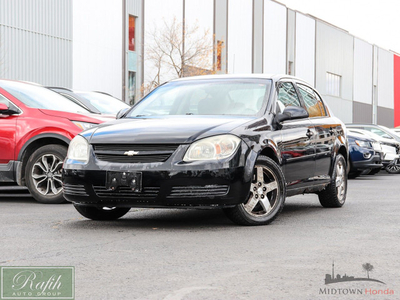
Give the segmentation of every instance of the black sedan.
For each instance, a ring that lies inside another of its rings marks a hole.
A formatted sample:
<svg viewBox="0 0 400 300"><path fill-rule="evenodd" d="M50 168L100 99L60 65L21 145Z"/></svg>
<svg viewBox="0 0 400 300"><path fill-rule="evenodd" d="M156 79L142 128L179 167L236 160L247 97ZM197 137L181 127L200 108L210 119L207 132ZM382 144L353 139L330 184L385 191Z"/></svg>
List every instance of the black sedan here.
<svg viewBox="0 0 400 300"><path fill-rule="evenodd" d="M316 192L323 207L340 207L345 203L347 188L348 147L344 124L333 115L317 91L306 83L294 77L257 75L245 76L224 76L214 75L188 78L171 81L155 89L131 109L122 111L118 114L117 119L81 133L71 141L63 171L64 195L84 217L96 220L107 220L120 218L133 207L186 208L222 208L230 219L241 225L258 225L267 224L274 220L283 208L286 196Z"/></svg>

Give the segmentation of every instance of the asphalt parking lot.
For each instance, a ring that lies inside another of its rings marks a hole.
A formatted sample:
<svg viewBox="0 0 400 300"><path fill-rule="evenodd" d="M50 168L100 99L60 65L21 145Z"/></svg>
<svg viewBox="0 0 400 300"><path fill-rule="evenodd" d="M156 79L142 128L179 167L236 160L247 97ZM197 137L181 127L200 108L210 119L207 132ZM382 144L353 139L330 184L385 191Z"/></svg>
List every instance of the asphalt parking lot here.
<svg viewBox="0 0 400 300"><path fill-rule="evenodd" d="M272 299L400 299L400 238L399 175L390 175L383 172L374 176L365 176L349 181L347 203L341 209L326 209L321 207L315 195L298 196L287 199L283 212L271 225L259 227L241 227L233 224L219 211L133 209L124 217L117 221L100 222L87 220L80 216L70 204L54 205L37 204L24 190L0 195L0 266L75 266L76 299ZM386 284L368 281L343 282L325 285L325 274L331 274L333 261L335 274L366 278L366 274L361 265L368 262L374 266L369 276ZM387 290L392 291L392 295L371 293Z"/></svg>

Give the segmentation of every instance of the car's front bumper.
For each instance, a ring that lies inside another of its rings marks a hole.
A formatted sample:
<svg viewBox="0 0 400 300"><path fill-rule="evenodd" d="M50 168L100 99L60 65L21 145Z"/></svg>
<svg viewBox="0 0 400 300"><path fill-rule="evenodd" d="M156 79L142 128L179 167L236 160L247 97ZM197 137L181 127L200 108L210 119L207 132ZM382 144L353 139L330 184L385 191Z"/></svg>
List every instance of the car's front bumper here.
<svg viewBox="0 0 400 300"><path fill-rule="evenodd" d="M379 154L374 154L368 159L356 161L353 161L352 164L351 171L362 171L368 169L373 169L382 168L383 166L381 159L381 155Z"/></svg>
<svg viewBox="0 0 400 300"><path fill-rule="evenodd" d="M184 163L174 160L174 155L165 162L156 164L129 164L103 163L92 157L87 166L81 166L65 162L63 172L64 195L67 200L77 205L87 205L101 207L180 207L191 206L208 208L213 207L223 207L232 206L245 201L249 194L256 154L243 143L238 152L229 160L205 163L198 162L192 163ZM113 176L117 176L119 184L116 189L109 185ZM128 179L121 187L120 182L125 171ZM132 187L129 183L136 178L136 186Z"/></svg>

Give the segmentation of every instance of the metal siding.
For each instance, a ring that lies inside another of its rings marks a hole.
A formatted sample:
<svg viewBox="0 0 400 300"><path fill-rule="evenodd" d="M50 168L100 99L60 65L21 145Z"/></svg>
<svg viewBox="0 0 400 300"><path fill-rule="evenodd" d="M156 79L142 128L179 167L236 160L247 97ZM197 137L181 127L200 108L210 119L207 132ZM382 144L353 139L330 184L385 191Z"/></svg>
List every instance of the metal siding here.
<svg viewBox="0 0 400 300"><path fill-rule="evenodd" d="M72 1L60 1L44 0L40 1L22 0L16 0L14 1L0 1L0 32L1 36L0 45L0 75L2 78L28 81L35 82L45 85L54 85L70 87L72 82L72 61L70 55L71 48L66 45L72 45L71 24Z"/></svg>
<svg viewBox="0 0 400 300"><path fill-rule="evenodd" d="M315 78L315 20L302 14L297 12L296 15L296 43L295 50L296 48L295 61L295 75L309 83L310 85L314 86Z"/></svg>
<svg viewBox="0 0 400 300"><path fill-rule="evenodd" d="M252 0L229 0L228 15L228 59L228 72L232 74L237 73L252 73L252 17L253 13L252 8Z"/></svg>
<svg viewBox="0 0 400 300"><path fill-rule="evenodd" d="M360 102L368 104L372 104L373 84L373 46L366 42L356 38L354 40L354 96L354 101Z"/></svg>
<svg viewBox="0 0 400 300"><path fill-rule="evenodd" d="M294 75L295 73L295 61L296 39L296 14L293 10L289 9L287 9L287 42L286 63L286 73L289 74L289 70L290 62L292 63L292 69L290 75Z"/></svg>
<svg viewBox="0 0 400 300"><path fill-rule="evenodd" d="M400 56L396 55L394 55L394 125L395 127L400 126Z"/></svg>
<svg viewBox="0 0 400 300"><path fill-rule="evenodd" d="M378 93L377 106L384 107L394 109L394 97L393 74L393 54L388 51L378 48Z"/></svg>
<svg viewBox="0 0 400 300"><path fill-rule="evenodd" d="M355 123L372 123L372 104L361 103L359 102L353 101L353 118L352 122Z"/></svg>
<svg viewBox="0 0 400 300"><path fill-rule="evenodd" d="M383 107L378 106L377 111L377 124L380 125L386 126L390 128L393 128L394 126L394 109Z"/></svg>
<svg viewBox="0 0 400 300"><path fill-rule="evenodd" d="M281 74L286 72L286 41L287 9L286 7L278 3L270 1L264 1L264 38L263 69L263 73L279 73Z"/></svg>
<svg viewBox="0 0 400 300"><path fill-rule="evenodd" d="M341 97L337 99L352 100L353 98L353 43L354 38L346 32L318 20L317 19L316 28L316 87L319 92L325 95L326 93L326 73L330 72L341 76Z"/></svg>
<svg viewBox="0 0 400 300"><path fill-rule="evenodd" d="M84 0L86 1L73 0L73 7L73 88L83 90L97 90L106 92L118 98L122 99L122 60L123 56L122 41L123 34L122 29L122 20L123 14L122 5L122 1L102 0Z"/></svg>
<svg viewBox="0 0 400 300"><path fill-rule="evenodd" d="M352 122L353 112L353 105L352 101L342 99L335 97L325 95L323 98L328 105L328 106L330 110L333 114L344 122L346 123L350 123Z"/></svg>
<svg viewBox="0 0 400 300"><path fill-rule="evenodd" d="M263 73L263 0L254 0L253 5L253 66L252 73Z"/></svg>

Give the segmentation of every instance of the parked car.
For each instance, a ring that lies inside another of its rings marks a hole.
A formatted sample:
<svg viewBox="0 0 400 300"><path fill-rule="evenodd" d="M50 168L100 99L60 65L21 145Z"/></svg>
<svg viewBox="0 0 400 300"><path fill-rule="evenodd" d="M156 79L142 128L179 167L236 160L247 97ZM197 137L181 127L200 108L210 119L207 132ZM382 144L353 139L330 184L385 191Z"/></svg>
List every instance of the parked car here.
<svg viewBox="0 0 400 300"><path fill-rule="evenodd" d="M119 119L81 133L70 144L63 171L64 193L66 199L72 202L79 213L88 218L96 220L107 220L120 218L133 207L210 208L223 208L227 216L236 223L244 225L258 225L267 224L274 220L283 208L286 196L316 192L323 207L340 207L345 203L347 188L348 147L344 124L333 115L317 91L306 83L294 77L257 75L241 76L211 75L174 80L155 89Z"/></svg>
<svg viewBox="0 0 400 300"><path fill-rule="evenodd" d="M389 128L381 125L367 124L346 124L346 127L351 128L356 128L365 130L376 134L382 137L387 139L391 139L395 140L399 145L400 141L400 136L399 136L393 131Z"/></svg>
<svg viewBox="0 0 400 300"><path fill-rule="evenodd" d="M100 92L94 92L74 91L69 89L57 87L46 87L73 101L93 113L111 115L116 115L121 109L126 108L130 108L130 106L122 101L108 94Z"/></svg>
<svg viewBox="0 0 400 300"><path fill-rule="evenodd" d="M366 171L372 175L378 173L383 166L382 163L382 157L381 148L380 144L371 138L364 135L348 131L348 135L347 135L349 147L350 169L348 176L348 178L355 178L362 174L362 173Z"/></svg>
<svg viewBox="0 0 400 300"><path fill-rule="evenodd" d="M398 142L393 139L385 138L387 137L380 136L370 131L349 127L348 131L354 133L360 134L374 139L380 142L382 153L382 163L384 168L388 173L395 174L400 173L399 154L399 148L400 146Z"/></svg>
<svg viewBox="0 0 400 300"><path fill-rule="evenodd" d="M400 135L400 127L398 127L390 129L395 132L399 137Z"/></svg>
<svg viewBox="0 0 400 300"><path fill-rule="evenodd" d="M0 183L15 182L22 186L27 186L33 197L41 203L59 203L65 201L62 192L61 168L67 152L67 147L71 139L82 130L96 126L106 120L91 114L86 110L56 93L37 85L7 80L0 80Z"/></svg>

